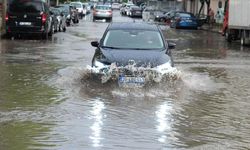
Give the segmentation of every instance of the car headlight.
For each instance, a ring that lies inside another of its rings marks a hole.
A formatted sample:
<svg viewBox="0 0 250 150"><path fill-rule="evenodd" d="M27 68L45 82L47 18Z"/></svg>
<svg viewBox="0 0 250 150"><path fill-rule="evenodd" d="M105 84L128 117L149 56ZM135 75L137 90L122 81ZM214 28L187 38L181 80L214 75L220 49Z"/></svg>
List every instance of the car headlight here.
<svg viewBox="0 0 250 150"><path fill-rule="evenodd" d="M169 60L169 61L163 64L156 67L157 72L159 72L163 74L170 72L173 68L171 64L171 60Z"/></svg>
<svg viewBox="0 0 250 150"><path fill-rule="evenodd" d="M70 19L70 15L67 15L67 19Z"/></svg>

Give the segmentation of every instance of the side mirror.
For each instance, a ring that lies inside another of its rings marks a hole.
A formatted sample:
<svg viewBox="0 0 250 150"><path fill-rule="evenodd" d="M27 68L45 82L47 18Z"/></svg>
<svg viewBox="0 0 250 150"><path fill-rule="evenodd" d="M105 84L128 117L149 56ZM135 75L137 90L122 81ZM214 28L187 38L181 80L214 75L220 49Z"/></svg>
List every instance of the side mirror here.
<svg viewBox="0 0 250 150"><path fill-rule="evenodd" d="M175 49L176 45L175 43L170 43L172 42L168 43L168 48L171 49Z"/></svg>
<svg viewBox="0 0 250 150"><path fill-rule="evenodd" d="M93 47L98 47L99 46L99 42L97 41L92 41L91 44Z"/></svg>

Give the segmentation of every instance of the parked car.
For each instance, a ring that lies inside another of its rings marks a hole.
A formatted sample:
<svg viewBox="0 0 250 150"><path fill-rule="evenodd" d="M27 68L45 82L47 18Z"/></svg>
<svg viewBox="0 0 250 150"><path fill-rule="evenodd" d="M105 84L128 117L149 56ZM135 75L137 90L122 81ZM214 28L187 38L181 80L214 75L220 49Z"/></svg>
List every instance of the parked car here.
<svg viewBox="0 0 250 150"><path fill-rule="evenodd" d="M170 27L178 29L176 28L187 28L198 29L198 23L197 19L192 13L184 12L176 12L175 15L171 21Z"/></svg>
<svg viewBox="0 0 250 150"><path fill-rule="evenodd" d="M94 8L93 13L93 21L96 21L98 19L105 19L111 22L112 20L113 13L111 7L110 7L107 5L98 5Z"/></svg>
<svg viewBox="0 0 250 150"><path fill-rule="evenodd" d="M9 1L9 3L5 20L6 22L6 35L9 37L22 34L28 34L35 35L35 34L39 35L44 39L46 39L53 34L52 25L52 18L51 18L48 5L43 1L41 0L26 1L22 0L11 0L13 1Z"/></svg>
<svg viewBox="0 0 250 150"><path fill-rule="evenodd" d="M84 3L78 2L72 2L71 1L70 6L74 6L72 7L75 8L77 10L79 17L79 18L83 18L84 15L85 17L86 13L86 9L85 5L82 4Z"/></svg>
<svg viewBox="0 0 250 150"><path fill-rule="evenodd" d="M91 10L91 5L88 4L90 3L83 3L83 4L85 7L85 15L89 14Z"/></svg>
<svg viewBox="0 0 250 150"><path fill-rule="evenodd" d="M158 73L162 75L166 74L170 70L167 70L173 67L173 63L170 49L176 45L166 42L161 30L158 26L154 24L140 23L111 23L107 28L105 32L100 41L101 42L95 41L91 42L91 46L96 47L95 53L92 60L92 66L91 71L94 77L101 79L103 75L107 75L107 69L111 74L109 74L111 78L119 76L118 79L118 84L134 83L145 84L145 74L132 71L140 68L146 68L151 70L153 69L156 74ZM136 67L131 70L125 67L129 65ZM112 74L112 71L119 73L120 74ZM109 70L113 68L115 70Z"/></svg>
<svg viewBox="0 0 250 150"><path fill-rule="evenodd" d="M70 26L72 19L72 6L71 6L68 4L61 4L57 6L54 7L59 8L60 8L62 12L66 18L66 25L69 26Z"/></svg>
<svg viewBox="0 0 250 150"><path fill-rule="evenodd" d="M58 17L60 16L60 10L56 8L52 7L50 7L50 9L52 20L52 25L54 32L60 31L59 30L60 21Z"/></svg>
<svg viewBox="0 0 250 150"><path fill-rule="evenodd" d="M142 9L140 7L136 6L131 6L129 10L129 16L132 17L142 17Z"/></svg>
<svg viewBox="0 0 250 150"><path fill-rule="evenodd" d="M126 3L122 4L122 6L120 8L120 14L123 15L127 15L127 11L130 6L135 5L132 3Z"/></svg>
<svg viewBox="0 0 250 150"><path fill-rule="evenodd" d="M71 12L71 19L74 24L79 23L79 14L77 9L76 6L70 6L72 7Z"/></svg>
<svg viewBox="0 0 250 150"><path fill-rule="evenodd" d="M135 6L133 3L129 3L125 5L127 6L124 8L125 15L129 16L129 13L130 7Z"/></svg>
<svg viewBox="0 0 250 150"><path fill-rule="evenodd" d="M155 15L155 21L164 22L170 23L171 19L175 16L176 12L179 12L175 10L172 10L167 12L162 11Z"/></svg>
<svg viewBox="0 0 250 150"><path fill-rule="evenodd" d="M119 10L120 8L120 4L118 3L112 3L112 6L111 6L113 10Z"/></svg>
<svg viewBox="0 0 250 150"><path fill-rule="evenodd" d="M58 21L59 23L59 27L58 31L61 32L61 31L65 32L66 30L66 15L64 11L64 9L60 8L55 8L59 10L59 16L57 16Z"/></svg>

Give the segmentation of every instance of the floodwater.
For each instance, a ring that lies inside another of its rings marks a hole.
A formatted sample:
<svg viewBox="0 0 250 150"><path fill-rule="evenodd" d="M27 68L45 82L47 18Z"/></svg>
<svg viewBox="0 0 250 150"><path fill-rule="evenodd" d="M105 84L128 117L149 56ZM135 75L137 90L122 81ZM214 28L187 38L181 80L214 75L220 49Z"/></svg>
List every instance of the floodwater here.
<svg viewBox="0 0 250 150"><path fill-rule="evenodd" d="M93 23L89 15L78 24L68 28L66 33L57 33L48 41L24 39L10 40L1 39L0 44L0 150L39 149L89 149L151 149L244 149L250 149L250 47L241 47L239 43L227 44L221 35L200 30L179 30L164 28L163 31L169 41L175 42L177 46L173 53L176 68L180 73L180 79L173 82L163 82L155 86L144 88L119 88L113 85L104 85L89 81L84 78L86 74L86 66L90 64L95 49L90 46L90 41L99 40L108 24L102 21ZM119 13L115 12L113 21L131 21L131 18L120 17Z"/></svg>

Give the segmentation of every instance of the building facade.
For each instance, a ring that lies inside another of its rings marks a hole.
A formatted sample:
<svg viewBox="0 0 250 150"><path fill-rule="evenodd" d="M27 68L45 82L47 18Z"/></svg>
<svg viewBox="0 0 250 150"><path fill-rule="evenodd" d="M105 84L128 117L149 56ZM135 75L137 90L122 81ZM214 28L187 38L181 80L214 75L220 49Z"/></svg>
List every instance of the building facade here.
<svg viewBox="0 0 250 150"><path fill-rule="evenodd" d="M185 2L185 6L184 6L186 11L189 12L193 13L194 14L198 14L199 12L199 10L201 6L200 0L186 0ZM210 7L215 13L219 10L222 9L220 8L219 7L219 3L223 4L221 6L224 10L225 0L210 0ZM203 9L201 12L201 14L203 14L207 15L207 7L206 2Z"/></svg>

